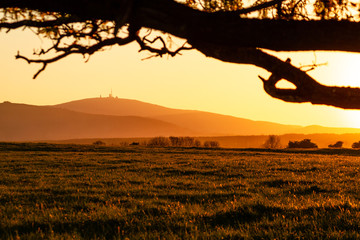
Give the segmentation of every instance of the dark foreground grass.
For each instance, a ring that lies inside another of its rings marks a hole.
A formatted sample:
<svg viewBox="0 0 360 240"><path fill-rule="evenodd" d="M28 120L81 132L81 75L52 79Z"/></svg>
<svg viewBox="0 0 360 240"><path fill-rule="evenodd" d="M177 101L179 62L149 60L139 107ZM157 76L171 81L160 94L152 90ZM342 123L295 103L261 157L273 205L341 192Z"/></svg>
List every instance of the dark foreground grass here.
<svg viewBox="0 0 360 240"><path fill-rule="evenodd" d="M356 156L347 156L333 152L331 154L311 152L302 153L246 151L242 150L209 149L151 148L132 147L124 148L96 148L89 146L30 144L0 144L0 239L189 239L360 239L360 158Z"/></svg>

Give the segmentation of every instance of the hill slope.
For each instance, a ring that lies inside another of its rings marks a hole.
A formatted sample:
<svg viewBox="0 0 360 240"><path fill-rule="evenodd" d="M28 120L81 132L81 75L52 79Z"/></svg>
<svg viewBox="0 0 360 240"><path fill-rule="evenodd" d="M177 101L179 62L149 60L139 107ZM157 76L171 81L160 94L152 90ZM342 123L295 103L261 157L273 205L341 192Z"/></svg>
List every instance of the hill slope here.
<svg viewBox="0 0 360 240"><path fill-rule="evenodd" d="M203 135L223 136L232 135L251 135L274 134L281 134L295 132L302 128L300 126L284 125L270 122L256 121L224 115L206 112L196 111L191 111L184 113L176 114L159 116L155 116L154 118L175 124L182 127L186 128L195 129L200 132L207 133Z"/></svg>
<svg viewBox="0 0 360 240"><path fill-rule="evenodd" d="M126 137L148 137L162 135L166 136L171 135L194 135L193 132L169 123L154 119L134 116L113 116L90 114L81 113L52 107L36 106L22 104L2 103L0 106L0 141L16 141L39 140L46 140L50 139L55 140L75 138L103 138Z"/></svg>
<svg viewBox="0 0 360 240"><path fill-rule="evenodd" d="M262 121L255 121L247 119L224 115L206 112L189 110L183 110L168 108L135 100L131 100L118 98L109 97L107 98L92 98L74 101L57 105L55 107L86 113L125 116L138 116L149 117L174 124L182 128L191 129L200 135L205 136L238 135L250 135L298 133L306 134L315 133L334 133L338 134L345 133L360 133L360 129L348 128L333 128L318 126L312 126L304 127L292 125L287 125Z"/></svg>
<svg viewBox="0 0 360 240"><path fill-rule="evenodd" d="M304 127L251 120L207 112L173 109L134 100L111 98L92 98L51 106L36 106L21 104L14 104L7 102L0 104L0 141L58 140L86 138L124 138L166 136L174 135L179 136L219 136L260 135L298 133L304 134L317 133L359 133L360 129L342 128L330 128L318 126L312 126Z"/></svg>
<svg viewBox="0 0 360 240"><path fill-rule="evenodd" d="M206 112L190 110L183 110L168 108L135 100L116 98L108 97L110 98L92 98L68 102L63 104L53 105L56 107L85 113L111 115L124 116L138 116L149 117L168 122L187 129L191 129L199 134L208 136L213 135L248 135L271 134L279 134L295 132L302 127L298 126L285 125L267 122L254 121L242 118Z"/></svg>
<svg viewBox="0 0 360 240"><path fill-rule="evenodd" d="M95 114L111 115L124 116L134 116L151 117L160 115L164 115L182 113L188 110L183 110L173 109L153 104L143 102L136 100L125 99L110 97L105 98L91 98L73 101L52 106L56 107L66 109L79 112Z"/></svg>

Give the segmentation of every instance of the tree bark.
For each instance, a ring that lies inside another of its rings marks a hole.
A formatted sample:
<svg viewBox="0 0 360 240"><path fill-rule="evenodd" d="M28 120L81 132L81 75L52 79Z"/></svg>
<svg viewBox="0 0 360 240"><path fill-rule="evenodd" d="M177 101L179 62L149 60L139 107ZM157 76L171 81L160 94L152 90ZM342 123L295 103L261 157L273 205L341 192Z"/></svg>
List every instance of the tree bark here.
<svg viewBox="0 0 360 240"><path fill-rule="evenodd" d="M45 11L59 12L73 14L83 20L88 19L99 19L117 21L131 1L132 5L132 13L125 21L140 26L160 30L191 41L205 41L217 44L225 44L240 47L252 47L268 49L278 51L296 51L315 50L338 51L360 52L360 23L345 21L309 21L258 19L250 19L242 18L236 14L229 12L208 13L195 10L170 0L67 0L59 1L37 0L2 0L0 4L0 8L9 7L17 7Z"/></svg>
<svg viewBox="0 0 360 240"><path fill-rule="evenodd" d="M190 9L175 2L167 0L141 0L142 4L140 4L136 12L136 20L140 26L161 30L189 40L202 41L210 42L216 44L223 44L241 47L252 47L268 49L278 51L301 51L312 50L341 51L360 52L360 23L344 21L293 21L264 19L248 19L235 15L230 12L208 13Z"/></svg>

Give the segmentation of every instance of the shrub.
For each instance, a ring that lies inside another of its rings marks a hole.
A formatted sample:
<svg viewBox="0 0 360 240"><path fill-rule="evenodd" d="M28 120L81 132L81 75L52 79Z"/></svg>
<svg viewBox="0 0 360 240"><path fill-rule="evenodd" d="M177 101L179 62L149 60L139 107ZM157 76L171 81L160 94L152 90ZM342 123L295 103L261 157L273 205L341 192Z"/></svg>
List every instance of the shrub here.
<svg viewBox="0 0 360 240"><path fill-rule="evenodd" d="M360 148L360 141L356 142L355 141L352 145L352 148Z"/></svg>
<svg viewBox="0 0 360 240"><path fill-rule="evenodd" d="M171 143L171 147L172 146L176 147L181 145L180 140L180 138L178 137L170 136L169 139Z"/></svg>
<svg viewBox="0 0 360 240"><path fill-rule="evenodd" d="M343 144L343 142L342 141L338 141L334 144L331 144L327 146L330 148L342 148Z"/></svg>
<svg viewBox="0 0 360 240"><path fill-rule="evenodd" d="M191 137L186 137L182 138L183 140L183 146L186 147L193 147L194 145L195 139Z"/></svg>
<svg viewBox="0 0 360 240"><path fill-rule="evenodd" d="M312 143L310 139L304 139L300 141L293 141L295 142L289 141L288 146L288 148L318 148L318 146L314 143Z"/></svg>
<svg viewBox="0 0 360 240"><path fill-rule="evenodd" d="M205 141L204 143L204 147L207 148L219 148L220 145L219 144L217 141Z"/></svg>
<svg viewBox="0 0 360 240"><path fill-rule="evenodd" d="M272 149L276 149L281 148L280 139L280 137L275 135L269 135L268 139L267 139L263 145L264 148Z"/></svg>
<svg viewBox="0 0 360 240"><path fill-rule="evenodd" d="M178 137L170 136L169 139L171 143L171 146L176 147L193 147L200 146L201 144L199 141L194 139L195 138L189 137Z"/></svg>
<svg viewBox="0 0 360 240"><path fill-rule="evenodd" d="M178 137L170 136L169 138L163 137L157 137L150 139L146 145L148 146L165 147L171 146L172 147L201 147L201 142L192 137ZM214 141L208 141L207 143L207 147L212 148L214 148L219 147L219 143Z"/></svg>
<svg viewBox="0 0 360 240"><path fill-rule="evenodd" d="M194 145L194 147L201 147L201 142L199 140L195 140Z"/></svg>
<svg viewBox="0 0 360 240"><path fill-rule="evenodd" d="M165 137L155 137L151 139L150 139L148 143L147 142L147 146L158 147L166 147L170 146L171 143L169 139Z"/></svg>
<svg viewBox="0 0 360 240"><path fill-rule="evenodd" d="M93 141L93 145L98 146L102 146L106 145L105 142L99 140L94 142Z"/></svg>

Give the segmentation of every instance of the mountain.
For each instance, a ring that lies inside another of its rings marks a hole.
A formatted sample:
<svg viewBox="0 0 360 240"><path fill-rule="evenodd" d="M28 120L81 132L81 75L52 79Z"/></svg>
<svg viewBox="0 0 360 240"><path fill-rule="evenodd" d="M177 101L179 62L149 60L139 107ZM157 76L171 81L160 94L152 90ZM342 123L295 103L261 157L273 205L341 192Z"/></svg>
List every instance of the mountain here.
<svg viewBox="0 0 360 240"><path fill-rule="evenodd" d="M73 101L57 105L53 105L53 107L56 107L79 112L95 114L111 115L126 116L134 116L151 117L161 115L176 114L186 112L189 110L181 110L168 108L161 106L153 104L143 102L136 100L124 99L111 97L101 98L91 98Z"/></svg>
<svg viewBox="0 0 360 240"><path fill-rule="evenodd" d="M56 140L94 138L124 138L164 136L214 136L265 135L274 134L280 135L291 133L301 134L320 133L360 133L360 129L330 128L319 126L312 126L304 127L292 125L285 125L262 121L254 121L242 118L200 111L172 109L139 101L110 97L106 98L94 98L79 100L52 106L37 106L5 102L0 104L0 141L23 141Z"/></svg>
<svg viewBox="0 0 360 240"><path fill-rule="evenodd" d="M325 133L342 134L348 133L352 134L356 133L360 133L360 128L335 128L325 127L317 125L311 125L309 126L304 127L298 132L293 132L296 133L310 134L317 133Z"/></svg>
<svg viewBox="0 0 360 240"><path fill-rule="evenodd" d="M6 102L0 104L0 141L18 141L41 140L57 140L75 138L88 138L149 137L161 135L167 136L170 135L194 135L194 132L163 121L149 118L134 116L120 116L100 115L83 113L47 106L35 106L23 104L15 104Z"/></svg>
<svg viewBox="0 0 360 240"><path fill-rule="evenodd" d="M154 118L168 122L187 128L195 129L200 132L205 133L204 135L222 136L235 135L251 135L274 134L282 134L292 132L296 132L301 126L284 125L270 122L256 121L224 115L206 112L196 111L191 112L176 114L158 116L154 116Z"/></svg>
<svg viewBox="0 0 360 240"><path fill-rule="evenodd" d="M311 126L305 127L293 125L285 125L276 123L261 121L255 121L247 119L201 111L187 110L183 110L168 108L135 100L124 99L111 97L105 98L92 98L74 101L53 106L56 107L85 113L111 115L124 116L136 116L149 117L174 124L185 129L190 129L202 136L255 135L283 134L290 133L308 134L315 133L334 133L338 134L345 133L360 133L360 129L348 128L333 128L318 126Z"/></svg>
<svg viewBox="0 0 360 240"><path fill-rule="evenodd" d="M53 106L59 108L86 113L123 116L127 116L131 115L136 116L149 117L174 124L183 128L196 130L197 134L206 136L213 135L217 136L222 135L248 135L271 134L279 134L295 132L302 127L298 126L285 125L268 122L254 121L242 118L206 112L190 110L183 110L168 108L135 100L107 97L109 98L92 98L74 101Z"/></svg>

